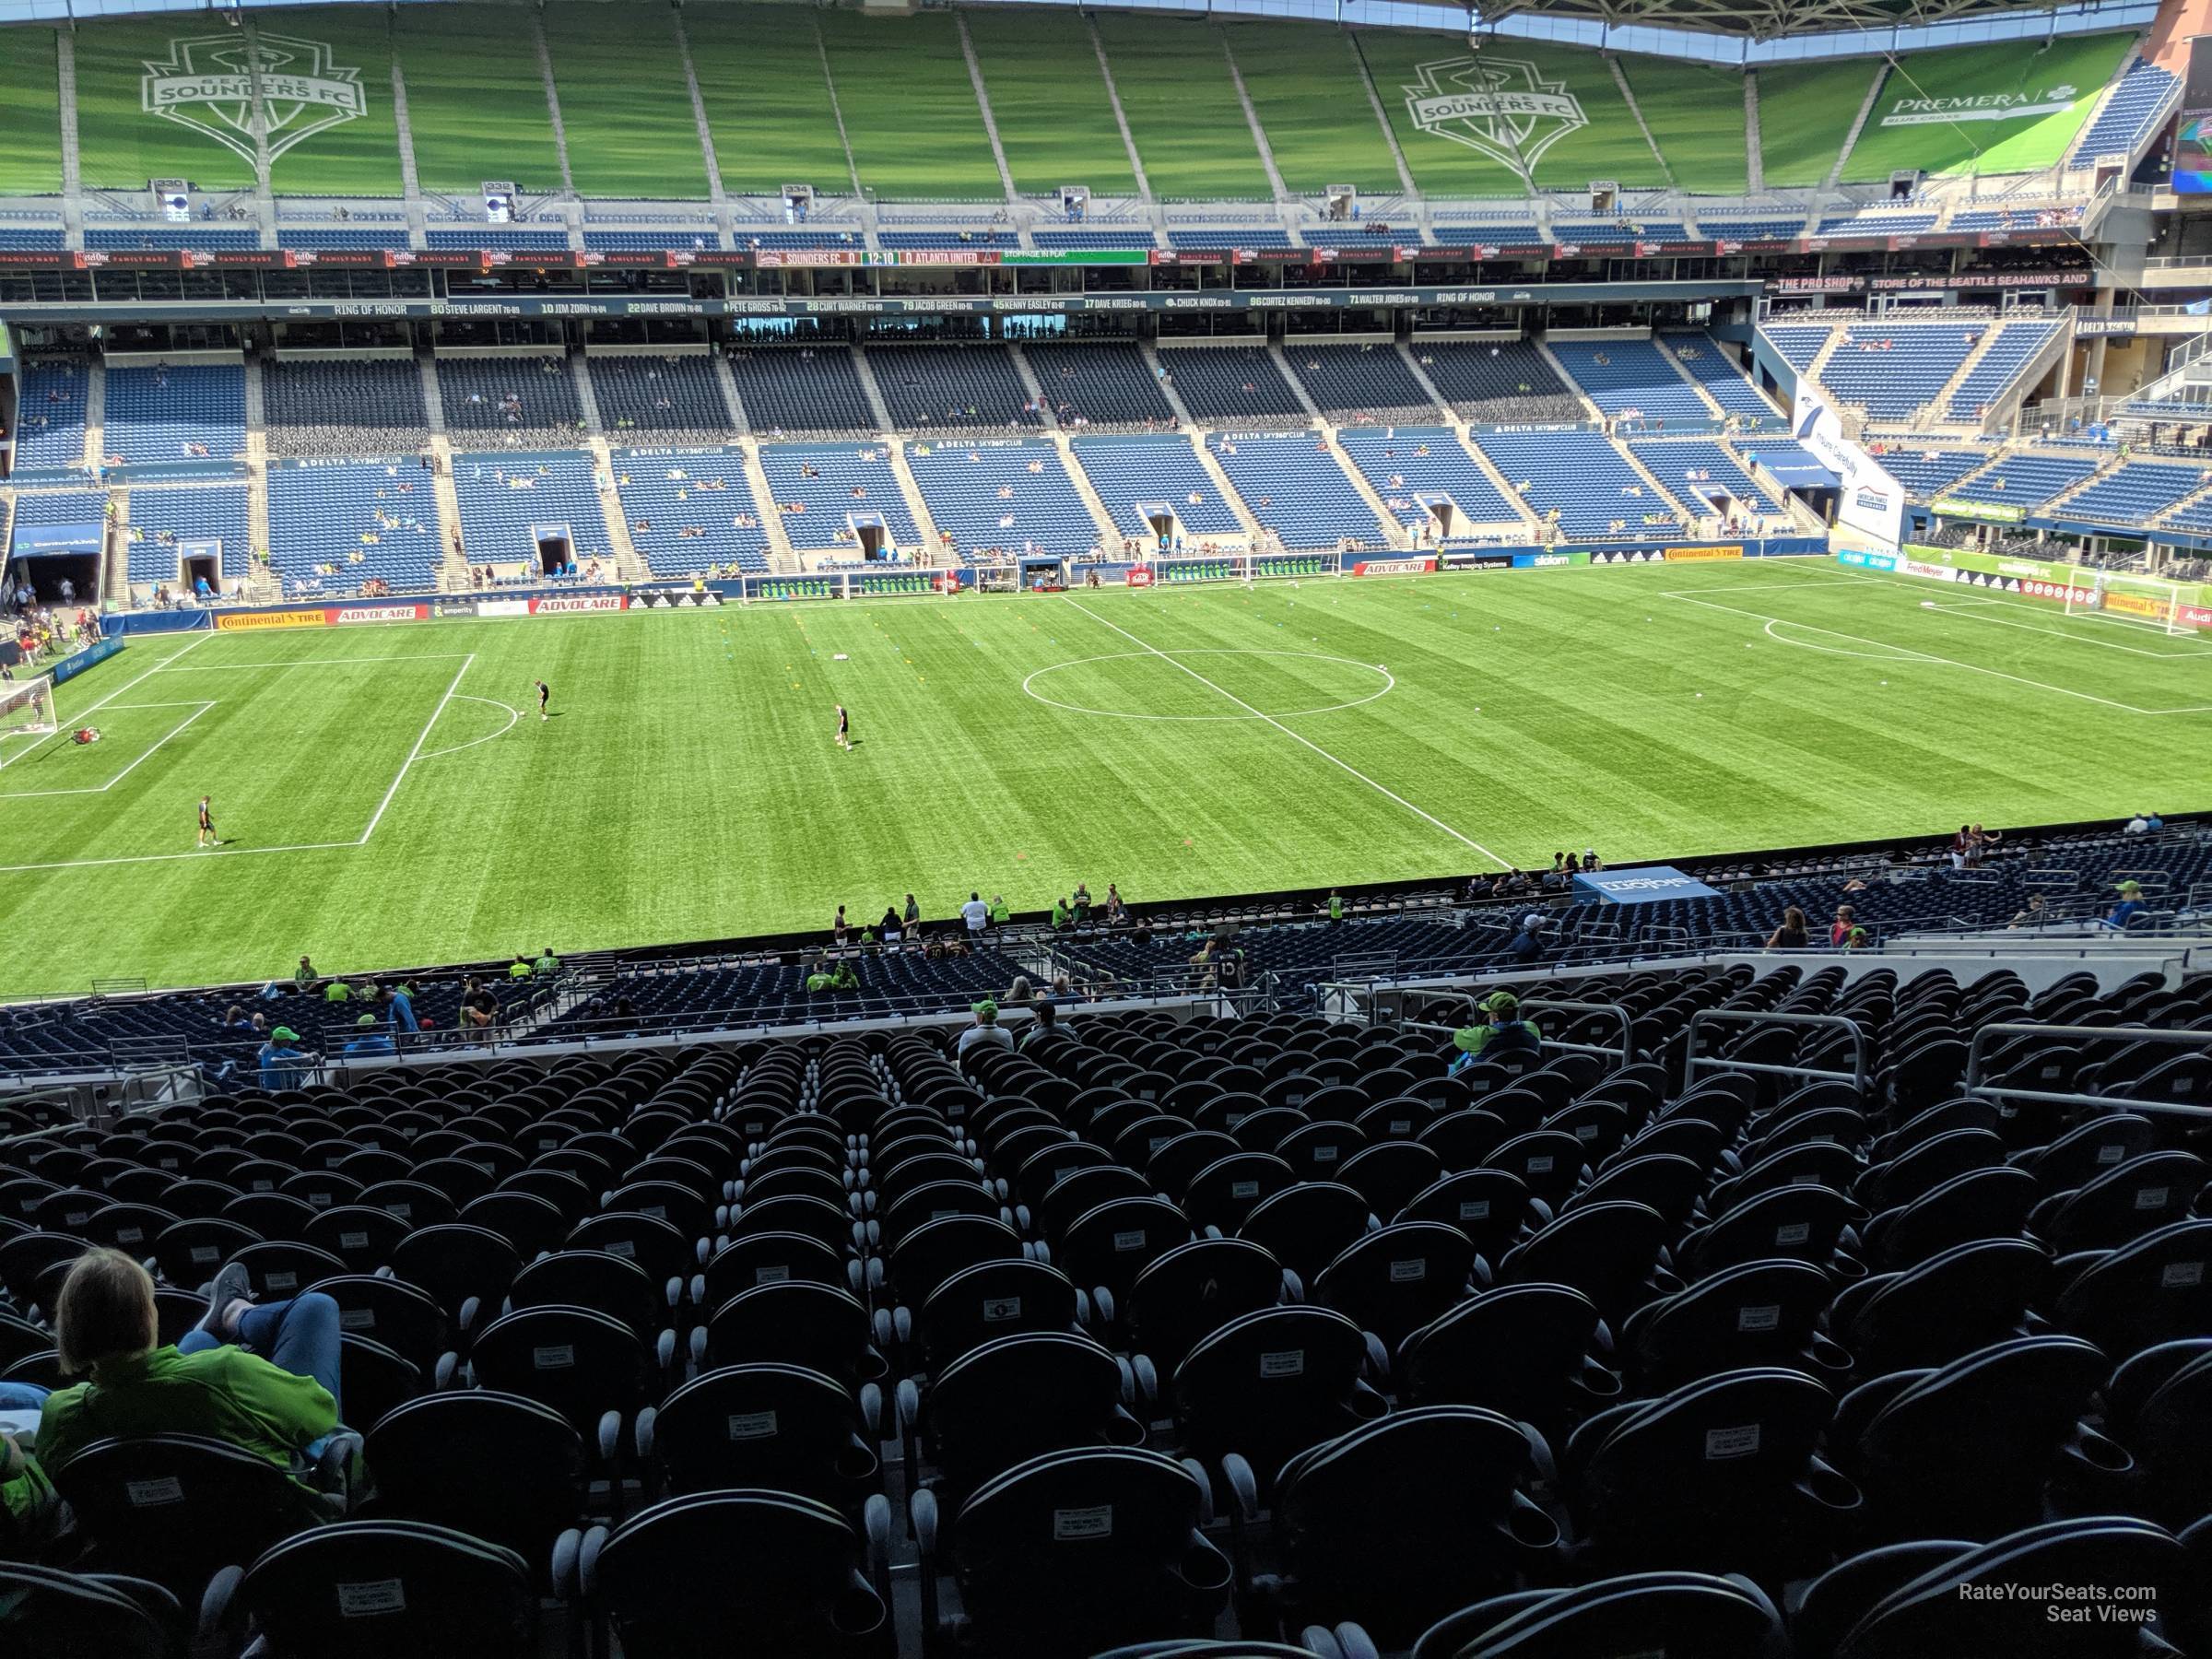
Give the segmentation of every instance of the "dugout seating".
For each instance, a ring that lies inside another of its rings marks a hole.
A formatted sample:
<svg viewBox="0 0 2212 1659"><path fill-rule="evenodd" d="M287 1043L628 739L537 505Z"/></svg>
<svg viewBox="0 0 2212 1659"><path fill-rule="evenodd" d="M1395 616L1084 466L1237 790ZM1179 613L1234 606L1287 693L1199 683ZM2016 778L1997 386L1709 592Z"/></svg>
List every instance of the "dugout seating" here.
<svg viewBox="0 0 2212 1659"><path fill-rule="evenodd" d="M420 370L412 358L349 358L265 360L261 367L263 406L269 453L278 456L332 458L418 452L428 446L429 434Z"/></svg>
<svg viewBox="0 0 2212 1659"><path fill-rule="evenodd" d="M224 582L234 582L247 574L251 564L248 494L245 485L228 485L162 488L141 488L131 491L126 576L132 584L168 584L173 591L189 590L190 582L181 582L179 540L212 539L220 543L218 570Z"/></svg>
<svg viewBox="0 0 2212 1659"><path fill-rule="evenodd" d="M734 1630L780 1651L888 1656L916 1642L989 1654L1590 1654L1672 1650L1720 1659L1958 1653L1988 1638L2037 1652L2045 1617L1959 1587L2020 1582L2143 1586L2153 1639L2188 1653L2212 1622L2201 1566L2211 1234L2186 1124L2153 1111L2177 1077L2115 1064L2136 1022L2212 1018L2205 999L2077 975L2035 996L2015 972L1653 967L1522 986L1621 1009L1629 1052L1599 1053L1618 1020L1534 1012L1555 1046L1446 1075L1447 1029L1470 1018L1471 991L1410 994L1400 1024L1334 1024L1312 1015L1072 1014L1051 1037L955 1058L952 1028L837 1029L799 1039L363 1071L272 1098L244 1086L91 1127L55 1114L0 1187L0 1337L11 1371L43 1361L52 1288L87 1241L119 1241L158 1263L164 1318L196 1317L195 1288L230 1257L267 1296L316 1288L338 1300L348 1335L344 1405L371 1480L335 1526L268 1515L244 1485L192 1497L194 1550L105 1505L82 1506L69 1559L0 1568L0 1631L80 1630L104 1653L154 1654L193 1606L227 1650L438 1651L425 1618L495 1655L566 1643L675 1654ZM2074 1085L2113 1100L2103 1112L1959 1095L1961 1036L1994 1020L2116 1024ZM1774 1011L1839 1016L1868 1044L1868 1085L1730 1068L1848 1069L1838 1031L1755 1023ZM335 1589L371 1570L392 1620L361 1636ZM1707 1009L1755 1019L1692 1054L1688 1020ZM2146 1652L2137 1629L2070 1653Z"/></svg>
<svg viewBox="0 0 2212 1659"><path fill-rule="evenodd" d="M16 439L15 465L18 471L38 468L82 467L85 460L88 368L81 358L51 358L27 360L19 387Z"/></svg>
<svg viewBox="0 0 2212 1659"><path fill-rule="evenodd" d="M107 369L103 435L106 453L127 463L158 463L187 458L233 459L246 448L245 387L243 364L189 363Z"/></svg>
<svg viewBox="0 0 2212 1659"><path fill-rule="evenodd" d="M1057 448L1045 442L964 442L955 440L914 442L905 456L935 524L954 548L964 553L993 550L1010 554L1031 545L1041 553L1078 554L1099 543L1100 529L1075 488Z"/></svg>
<svg viewBox="0 0 2212 1659"><path fill-rule="evenodd" d="M567 359L559 354L505 354L488 358L441 356L436 364L445 424L460 444L469 441L472 434L495 434L508 445L539 447L577 441L584 429L583 413Z"/></svg>
<svg viewBox="0 0 2212 1659"><path fill-rule="evenodd" d="M1508 500L1448 428L1399 427L1392 433L1346 429L1337 434L1340 449L1384 502L1400 524L1418 531L1433 542L1439 519L1422 498L1445 497L1453 506L1452 534L1462 536L1477 534L1477 526L1494 537L1500 525L1521 531L1526 523L1518 506Z"/></svg>
<svg viewBox="0 0 2212 1659"><path fill-rule="evenodd" d="M431 477L410 457L394 461L271 465L267 478L271 569L281 578L286 594L347 591L371 578L384 581L395 591L417 591L434 586L444 555Z"/></svg>
<svg viewBox="0 0 2212 1659"><path fill-rule="evenodd" d="M533 533L540 526L567 532L572 561L581 567L597 559L612 569L610 546L601 499L594 478L594 465L589 454L548 453L518 455L499 453L455 454L453 463L453 482L460 507L465 552L471 564L521 563L534 576L541 568L539 546Z"/></svg>
<svg viewBox="0 0 2212 1659"><path fill-rule="evenodd" d="M1947 401L1946 415L1951 420L1979 420L1984 412L1998 400L2032 359L2057 335L2059 324L2037 322L2002 324L1983 357L1964 377Z"/></svg>
<svg viewBox="0 0 2212 1659"><path fill-rule="evenodd" d="M1263 348L1238 347L1196 347L1171 349L1163 347L1158 357L1193 420L1216 426L1304 424L1310 414L1286 380L1272 355Z"/></svg>
<svg viewBox="0 0 2212 1659"><path fill-rule="evenodd" d="M1709 333L1666 333L1656 335L1656 342L1721 407L1740 431L1748 432L1786 428L1786 421Z"/></svg>
<svg viewBox="0 0 2212 1659"><path fill-rule="evenodd" d="M1559 376L1533 341L1520 338L1479 340L1417 340L1411 346L1422 369L1456 414L1477 423L1504 423L1576 421L1588 418L1583 402Z"/></svg>
<svg viewBox="0 0 2212 1659"><path fill-rule="evenodd" d="M1138 347L1133 344L1030 343L1022 348L1060 426L1072 429L1173 429L1177 418Z"/></svg>
<svg viewBox="0 0 2212 1659"><path fill-rule="evenodd" d="M618 454L614 458L617 492L633 545L655 577L688 576L719 567L762 573L769 569L770 536L749 487L740 453L731 452L679 457Z"/></svg>
<svg viewBox="0 0 2212 1659"><path fill-rule="evenodd" d="M1152 546L1157 536L1151 519L1138 509L1140 504L1159 504L1171 508L1185 536L1241 536L1243 526L1193 449L1189 437L1179 433L1156 437L1076 439L1071 451L1123 535Z"/></svg>
<svg viewBox="0 0 2212 1659"><path fill-rule="evenodd" d="M1334 422L1375 423L1433 419L1437 407L1393 346L1388 344L1329 345L1292 342L1285 347L1285 354L1316 406Z"/></svg>
<svg viewBox="0 0 2212 1659"><path fill-rule="evenodd" d="M942 432L1004 433L1043 425L1008 353L1002 346L881 346L870 349L869 361L880 394L897 430L920 436Z"/></svg>
<svg viewBox="0 0 2212 1659"><path fill-rule="evenodd" d="M851 352L841 347L747 347L731 350L728 360L750 430L764 441L790 434L846 434L873 437L878 427Z"/></svg>
<svg viewBox="0 0 2212 1659"><path fill-rule="evenodd" d="M1641 418L1646 425L1677 422L1711 423L1714 413L1676 368L1673 359L1649 338L1554 339L1547 341L1552 353L1584 393L1609 417Z"/></svg>
<svg viewBox="0 0 2212 1659"><path fill-rule="evenodd" d="M1330 548L1346 542L1386 546L1376 515L1341 468L1336 446L1316 434L1241 435L1208 437L1207 445L1261 528L1276 533L1285 549Z"/></svg>
<svg viewBox="0 0 2212 1659"><path fill-rule="evenodd" d="M589 354L586 360L603 429L613 442L627 443L648 441L724 443L735 434L712 359L700 353L683 355Z"/></svg>
<svg viewBox="0 0 2212 1659"><path fill-rule="evenodd" d="M898 550L909 559L924 556L923 538L893 468L888 446L879 442L854 446L762 445L759 455L775 503L783 509L783 527L794 547L802 549L840 549L850 555L858 548L851 520L855 513L879 515Z"/></svg>
<svg viewBox="0 0 2212 1659"><path fill-rule="evenodd" d="M1533 433L1500 432L1471 434L1470 438L1539 517L1555 516L1562 535L1574 540L1644 540L1678 534L1680 509L1637 473L1605 434L1583 429Z"/></svg>

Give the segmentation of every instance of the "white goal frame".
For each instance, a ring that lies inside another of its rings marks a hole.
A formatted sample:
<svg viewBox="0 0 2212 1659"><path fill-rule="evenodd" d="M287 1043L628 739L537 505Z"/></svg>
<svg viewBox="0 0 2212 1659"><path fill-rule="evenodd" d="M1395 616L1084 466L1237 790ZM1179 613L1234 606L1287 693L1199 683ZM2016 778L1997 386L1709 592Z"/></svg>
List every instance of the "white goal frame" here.
<svg viewBox="0 0 2212 1659"><path fill-rule="evenodd" d="M21 735L37 736L52 735L57 729L52 677L41 674L29 678L0 683L0 738Z"/></svg>
<svg viewBox="0 0 2212 1659"><path fill-rule="evenodd" d="M2092 615L2155 629L2170 637L2196 637L2197 629L2183 619L2183 585L2162 578L2114 573L2084 569L2070 572L2064 606L2069 616Z"/></svg>

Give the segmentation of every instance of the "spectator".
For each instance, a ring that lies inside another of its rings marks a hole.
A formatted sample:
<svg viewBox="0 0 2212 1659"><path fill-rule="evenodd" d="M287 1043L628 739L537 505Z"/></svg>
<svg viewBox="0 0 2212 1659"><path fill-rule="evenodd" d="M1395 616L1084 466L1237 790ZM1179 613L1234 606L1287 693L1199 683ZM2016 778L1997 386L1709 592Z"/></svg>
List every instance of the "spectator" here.
<svg viewBox="0 0 2212 1659"><path fill-rule="evenodd" d="M273 1093L296 1087L309 1066L308 1058L299 1050L300 1038L289 1027L280 1026L273 1030L256 1053L260 1085L264 1090Z"/></svg>
<svg viewBox="0 0 2212 1659"><path fill-rule="evenodd" d="M808 975L805 982L806 991L810 994L852 992L859 989L859 980L851 961L841 959L832 969L819 970Z"/></svg>
<svg viewBox="0 0 2212 1659"><path fill-rule="evenodd" d="M1853 924L1844 936L1841 947L1847 951L1856 951L1867 948L1871 943L1870 935L1863 925Z"/></svg>
<svg viewBox="0 0 2212 1659"><path fill-rule="evenodd" d="M1024 1050L1041 1045L1050 1040L1056 1029L1057 1009L1052 1001L1040 998L1034 1006L1034 1021L1018 1046Z"/></svg>
<svg viewBox="0 0 2212 1659"><path fill-rule="evenodd" d="M1806 919L1799 906L1787 906L1782 922L1764 941L1767 949L1804 949L1809 946L1809 938Z"/></svg>
<svg viewBox="0 0 2212 1659"><path fill-rule="evenodd" d="M1536 961L1543 953L1543 918L1540 912L1529 912L1523 917L1519 929L1503 951L1504 960L1511 965L1524 965Z"/></svg>
<svg viewBox="0 0 2212 1659"><path fill-rule="evenodd" d="M1844 945L1855 924L1855 910L1851 904L1841 904L1837 907L1831 925L1830 935L1831 947L1840 947Z"/></svg>
<svg viewBox="0 0 2212 1659"><path fill-rule="evenodd" d="M1457 1052L1446 1075L1457 1075L1480 1060L1515 1053L1534 1055L1540 1051L1540 1030L1533 1021L1520 1019L1518 998L1512 991L1498 990L1477 1003L1477 1012L1487 1017L1484 1020L1456 1030L1453 1041Z"/></svg>
<svg viewBox="0 0 2212 1659"><path fill-rule="evenodd" d="M963 1060L971 1050L980 1047L994 1047L1011 1051L1014 1045L1010 1034L997 1024L998 1004L987 998L971 1005L974 1023L961 1034L956 1045L956 1059Z"/></svg>
<svg viewBox="0 0 2212 1659"><path fill-rule="evenodd" d="M1011 916L1010 908L1002 894L995 893L990 906L990 921L994 926L1004 926L1010 923Z"/></svg>
<svg viewBox="0 0 2212 1659"><path fill-rule="evenodd" d="M531 960L524 954L519 953L507 971L509 978L512 981L526 980L531 977L533 971Z"/></svg>
<svg viewBox="0 0 2212 1659"><path fill-rule="evenodd" d="M1583 870L1584 874L1594 874L1602 872L1605 866L1594 848L1585 850L1583 861Z"/></svg>
<svg viewBox="0 0 2212 1659"><path fill-rule="evenodd" d="M2124 825L2124 833L2134 835L2141 835L2148 832L2150 826L2147 814L2139 812Z"/></svg>
<svg viewBox="0 0 2212 1659"><path fill-rule="evenodd" d="M319 978L308 956L302 955L294 977L295 989L302 995L312 992Z"/></svg>
<svg viewBox="0 0 2212 1659"><path fill-rule="evenodd" d="M846 942L848 928L845 905L841 904L837 906L831 927L832 944L834 947L842 947Z"/></svg>
<svg viewBox="0 0 2212 1659"><path fill-rule="evenodd" d="M1017 975L1005 995L1002 1006L1014 1008L1022 1008L1030 1006L1034 996L1034 993L1031 982L1026 975Z"/></svg>
<svg viewBox="0 0 2212 1659"><path fill-rule="evenodd" d="M1333 889L1329 895L1326 903L1326 912L1329 921L1333 924L1341 924L1345 918L1344 903L1339 893Z"/></svg>
<svg viewBox="0 0 2212 1659"><path fill-rule="evenodd" d="M979 943L984 927L990 919L990 908L981 900L979 892L971 891L971 899L960 907L959 912L965 924L971 944Z"/></svg>
<svg viewBox="0 0 2212 1659"><path fill-rule="evenodd" d="M2132 878L2119 882L2115 889L2119 898L2101 923L2104 927L2116 931L2125 931L2133 921L2148 913L2143 900L2141 885Z"/></svg>
<svg viewBox="0 0 2212 1659"><path fill-rule="evenodd" d="M161 1433L192 1434L222 1441L291 1470L312 1464L340 1421L339 1310L331 1297L315 1291L260 1307L249 1303L246 1267L234 1262L216 1276L206 1315L173 1347L159 1347L153 1281L138 1263L119 1250L88 1251L73 1265L55 1300L56 1339L65 1373L90 1376L88 1382L55 1392L44 1401L38 1440L41 1461L56 1470L95 1440Z"/></svg>
<svg viewBox="0 0 2212 1659"><path fill-rule="evenodd" d="M1115 883L1110 881L1105 905L1106 921L1109 925L1119 925L1126 920L1125 905Z"/></svg>
<svg viewBox="0 0 2212 1659"><path fill-rule="evenodd" d="M342 1053L346 1054L390 1054L395 1052L394 1039L380 1028L377 1017L371 1013L364 1013L355 1021L357 1035L343 1045Z"/></svg>
<svg viewBox="0 0 2212 1659"><path fill-rule="evenodd" d="M1056 931L1063 929L1069 924L1070 912L1066 898L1054 899L1050 913L1050 924Z"/></svg>
<svg viewBox="0 0 2212 1659"><path fill-rule="evenodd" d="M2162 817L2154 810L2147 814L2146 819L2147 832L2155 833L2162 830L2164 826Z"/></svg>
<svg viewBox="0 0 2212 1659"><path fill-rule="evenodd" d="M559 961L548 946L543 949L540 956L532 966L532 973L537 977L549 978L559 973L560 967ZM842 910L841 905L839 912L841 917Z"/></svg>
<svg viewBox="0 0 2212 1659"><path fill-rule="evenodd" d="M887 909L878 925L883 942L888 946L899 943L901 937L901 919L896 904L887 904Z"/></svg>
<svg viewBox="0 0 2212 1659"><path fill-rule="evenodd" d="M906 932L912 933L919 931L920 915L917 901L914 894L911 892L906 895L903 916Z"/></svg>
<svg viewBox="0 0 2212 1659"><path fill-rule="evenodd" d="M343 979L334 977L324 988L324 997L326 1002L336 1003L350 1001L352 994L351 989Z"/></svg>
<svg viewBox="0 0 2212 1659"><path fill-rule="evenodd" d="M488 1029L495 1023L500 1010L500 1005L488 987L472 976L465 982L460 1009L463 1023L471 1029L481 1030Z"/></svg>
<svg viewBox="0 0 2212 1659"><path fill-rule="evenodd" d="M2026 905L2015 914L2008 925L2009 929L2040 928L2049 921L2046 898L2039 892L2030 895Z"/></svg>
<svg viewBox="0 0 2212 1659"><path fill-rule="evenodd" d="M394 1036L402 1031L416 1032L421 1029L412 1007L411 991L406 984L395 987L386 985L379 992L379 1004L385 1009L388 1021Z"/></svg>
<svg viewBox="0 0 2212 1659"><path fill-rule="evenodd" d="M1085 883L1078 882L1070 901L1073 924L1079 928L1088 925L1091 905L1091 900Z"/></svg>

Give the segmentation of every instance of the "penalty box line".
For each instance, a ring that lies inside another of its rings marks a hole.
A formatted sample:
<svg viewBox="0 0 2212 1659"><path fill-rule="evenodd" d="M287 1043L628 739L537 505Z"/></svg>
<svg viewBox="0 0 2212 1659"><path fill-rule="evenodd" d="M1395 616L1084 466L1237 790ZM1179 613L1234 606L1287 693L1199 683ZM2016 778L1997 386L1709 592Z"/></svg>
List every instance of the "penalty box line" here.
<svg viewBox="0 0 2212 1659"><path fill-rule="evenodd" d="M1065 594L1065 601L1097 623L1126 638L1147 653L1160 658L1250 715L1268 724L1382 795L1502 868L1512 867L1495 852L1424 810L1278 720L1260 711L1173 656Z"/></svg>
<svg viewBox="0 0 2212 1659"><path fill-rule="evenodd" d="M422 757L423 747L440 717L457 693L458 686L476 658L474 652L462 658L462 664L414 742L409 752L360 835L351 840L253 847L197 848L185 852L44 862L0 865L0 875L180 861L204 861L209 858L356 849L367 845L415 762Z"/></svg>

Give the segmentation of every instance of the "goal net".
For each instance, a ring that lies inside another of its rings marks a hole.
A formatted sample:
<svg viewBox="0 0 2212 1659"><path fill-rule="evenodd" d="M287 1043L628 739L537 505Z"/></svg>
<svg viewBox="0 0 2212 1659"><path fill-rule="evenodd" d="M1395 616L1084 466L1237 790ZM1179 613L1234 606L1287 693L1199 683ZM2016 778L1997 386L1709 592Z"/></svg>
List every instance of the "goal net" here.
<svg viewBox="0 0 2212 1659"><path fill-rule="evenodd" d="M41 676L32 679L0 683L0 739L19 735L48 735L55 731L52 684L49 677Z"/></svg>
<svg viewBox="0 0 2212 1659"><path fill-rule="evenodd" d="M2151 577L2123 575L2084 569L2071 572L2065 603L2069 615L2089 615L2152 629L2168 635L2194 636L2198 631L2204 608L2196 603L2196 585Z"/></svg>

